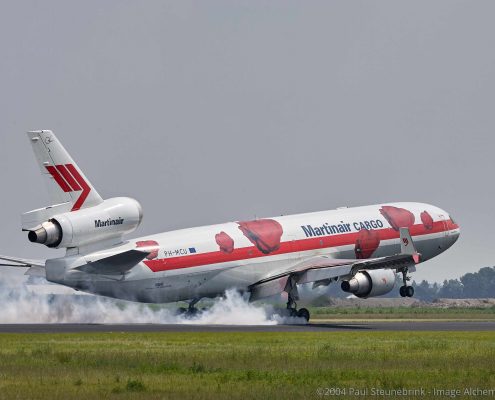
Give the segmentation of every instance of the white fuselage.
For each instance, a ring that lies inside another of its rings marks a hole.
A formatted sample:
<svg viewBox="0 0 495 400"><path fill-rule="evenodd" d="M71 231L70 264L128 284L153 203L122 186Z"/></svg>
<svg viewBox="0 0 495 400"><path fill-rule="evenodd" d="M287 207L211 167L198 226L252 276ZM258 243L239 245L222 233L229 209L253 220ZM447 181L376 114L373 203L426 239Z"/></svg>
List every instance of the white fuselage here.
<svg viewBox="0 0 495 400"><path fill-rule="evenodd" d="M72 255L46 261L46 275L48 280L92 293L134 301L160 303L206 297L214 297L231 288L247 290L249 286L262 279L289 270L298 263L317 255L325 255L338 259L363 259L394 255L400 252L398 227L408 227L417 250L421 255L421 261L425 261L443 252L455 242L459 234L459 227L446 212L434 206L421 203L391 203L379 205L349 208L240 222L234 222L173 231L130 240L110 250L121 251L138 248L150 251L149 257L121 277L87 274L72 269L81 264L84 256Z"/></svg>

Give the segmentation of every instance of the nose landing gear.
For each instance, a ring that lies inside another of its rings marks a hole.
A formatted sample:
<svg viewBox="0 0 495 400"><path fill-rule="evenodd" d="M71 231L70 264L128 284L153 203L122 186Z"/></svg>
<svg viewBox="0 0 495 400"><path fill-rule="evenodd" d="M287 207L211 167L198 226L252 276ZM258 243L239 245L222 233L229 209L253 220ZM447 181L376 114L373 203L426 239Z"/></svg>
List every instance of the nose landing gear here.
<svg viewBox="0 0 495 400"><path fill-rule="evenodd" d="M414 287L406 285L408 280L409 282L410 278L411 277L407 276L408 268L406 267L401 270L401 271L403 279L403 286L400 287L399 292L400 296L403 297L413 297L414 295Z"/></svg>

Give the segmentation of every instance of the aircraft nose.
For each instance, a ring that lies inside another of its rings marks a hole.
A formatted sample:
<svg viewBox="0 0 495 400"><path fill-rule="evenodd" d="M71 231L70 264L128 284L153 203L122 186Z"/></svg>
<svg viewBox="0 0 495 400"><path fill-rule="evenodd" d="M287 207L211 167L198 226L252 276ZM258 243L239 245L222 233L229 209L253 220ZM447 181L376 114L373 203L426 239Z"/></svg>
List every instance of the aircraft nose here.
<svg viewBox="0 0 495 400"><path fill-rule="evenodd" d="M446 220L447 227L449 232L448 234L449 242L449 247L455 243L458 239L460 235L460 228L459 224L455 221L451 215L447 214L448 216Z"/></svg>
<svg viewBox="0 0 495 400"><path fill-rule="evenodd" d="M460 232L460 227L458 224L451 215L448 214L448 221L447 221L451 230L455 230L458 235Z"/></svg>
<svg viewBox="0 0 495 400"><path fill-rule="evenodd" d="M459 226L456 230L451 233L451 235L453 238L453 243L455 243L458 239L460 235L460 230Z"/></svg>

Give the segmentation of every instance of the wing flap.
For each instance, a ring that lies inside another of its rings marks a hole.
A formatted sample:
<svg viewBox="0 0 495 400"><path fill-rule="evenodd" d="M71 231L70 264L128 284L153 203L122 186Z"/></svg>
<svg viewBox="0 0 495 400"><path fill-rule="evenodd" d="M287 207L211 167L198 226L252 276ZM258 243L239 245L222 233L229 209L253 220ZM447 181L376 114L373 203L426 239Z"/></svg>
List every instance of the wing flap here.
<svg viewBox="0 0 495 400"><path fill-rule="evenodd" d="M341 266L331 267L310 269L305 271L298 280L298 284L302 284L306 283L322 281L330 279L337 278L351 274L352 270L352 265L343 265Z"/></svg>
<svg viewBox="0 0 495 400"><path fill-rule="evenodd" d="M287 283L288 279L291 278L289 274L279 277L263 282L256 284L251 288L251 292L249 301L253 301L264 298L269 297L281 293L285 290Z"/></svg>
<svg viewBox="0 0 495 400"><path fill-rule="evenodd" d="M351 274L353 263L357 260L349 260L333 259L327 256L315 256L296 265L292 268L275 275L270 276L254 284L249 287L250 293L250 301L254 301L260 299L278 294L285 291L290 277L294 278L295 283L299 284L324 280L334 278L345 275Z"/></svg>
<svg viewBox="0 0 495 400"><path fill-rule="evenodd" d="M383 257L374 259L370 259L365 261L361 260L354 260L356 261L353 265L353 273L359 270L366 269L379 269L388 268L399 269L405 267L414 268L416 263L414 255L410 254L399 254L391 256Z"/></svg>

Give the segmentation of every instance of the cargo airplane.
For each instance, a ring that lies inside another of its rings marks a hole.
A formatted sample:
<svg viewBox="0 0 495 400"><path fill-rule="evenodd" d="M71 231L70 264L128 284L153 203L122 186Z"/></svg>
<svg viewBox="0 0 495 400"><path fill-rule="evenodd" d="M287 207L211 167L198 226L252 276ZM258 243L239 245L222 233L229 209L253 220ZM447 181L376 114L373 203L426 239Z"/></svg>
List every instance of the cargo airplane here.
<svg viewBox="0 0 495 400"><path fill-rule="evenodd" d="M401 296L413 297L414 289L408 282L417 265L438 255L454 244L460 233L459 225L444 210L428 204L410 202L392 203L226 223L167 232L134 239L123 239L140 225L143 215L142 208L135 199L124 197L103 199L50 130L28 131L28 137L54 205L22 213L22 230L28 232L28 241L66 250L64 257L42 260L30 260L0 255L3 265L28 267L26 274L43 276L49 281L94 294L144 303L189 302L186 313L195 313L197 300L215 297L232 288L249 294L250 302L285 292L288 300L284 314L310 319L308 309L297 309L298 285L312 282L313 288L339 282L343 291L364 298L386 294L394 289L396 273L402 274Z"/></svg>

